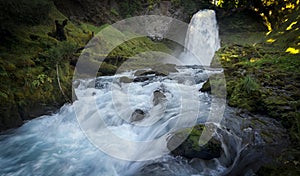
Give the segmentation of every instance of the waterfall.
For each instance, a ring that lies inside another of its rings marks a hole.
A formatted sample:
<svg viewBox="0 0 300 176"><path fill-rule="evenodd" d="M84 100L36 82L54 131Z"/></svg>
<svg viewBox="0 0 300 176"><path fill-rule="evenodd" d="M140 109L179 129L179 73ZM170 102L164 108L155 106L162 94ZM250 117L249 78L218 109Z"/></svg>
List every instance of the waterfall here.
<svg viewBox="0 0 300 176"><path fill-rule="evenodd" d="M185 44L185 48L184 52L181 57L182 62L186 65L200 65L209 66L211 62L215 52L220 48L220 42L217 23L215 12L212 10L201 10L195 14L192 18L186 35Z"/></svg>

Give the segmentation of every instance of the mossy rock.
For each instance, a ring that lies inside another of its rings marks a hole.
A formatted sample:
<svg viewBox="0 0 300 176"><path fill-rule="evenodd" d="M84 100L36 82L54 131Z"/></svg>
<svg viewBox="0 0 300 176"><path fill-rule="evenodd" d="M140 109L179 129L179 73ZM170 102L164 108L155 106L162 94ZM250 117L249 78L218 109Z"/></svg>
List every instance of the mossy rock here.
<svg viewBox="0 0 300 176"><path fill-rule="evenodd" d="M202 92L208 92L217 97L224 98L226 98L226 93L227 95L226 88L226 82L225 78L223 74L214 74L209 77L209 78L203 85L200 90Z"/></svg>
<svg viewBox="0 0 300 176"><path fill-rule="evenodd" d="M168 141L167 146L170 151L171 149L171 153L176 156L180 156L184 157L188 159L199 158L207 160L220 157L222 149L221 146L221 142L213 138L204 145L203 146L199 145L199 140L202 133L205 127L205 125L198 125L193 128L188 128L181 130L174 134L173 135ZM174 149L178 143L182 141L183 139L184 141L178 147ZM183 138L187 137L185 140Z"/></svg>
<svg viewBox="0 0 300 176"><path fill-rule="evenodd" d="M200 90L202 92L209 92L210 94L211 90L211 87L210 82L208 79L203 85Z"/></svg>
<svg viewBox="0 0 300 176"><path fill-rule="evenodd" d="M157 76L169 75L171 72L175 73L173 72L178 72L177 68L176 70L176 65L174 64L167 64L157 63L159 64L152 65L151 68L153 70L157 72L158 72Z"/></svg>
<svg viewBox="0 0 300 176"><path fill-rule="evenodd" d="M111 64L108 64L104 62L103 62L100 67L98 73L100 73L100 75L114 75L116 72L118 68L116 68L118 67Z"/></svg>
<svg viewBox="0 0 300 176"><path fill-rule="evenodd" d="M239 108L246 109L251 112L264 111L262 99L263 95L263 93L259 85L256 81L256 79L252 78L252 77L248 75L234 81L229 81L227 87L229 91L228 97L229 99L228 104L233 107L237 107Z"/></svg>

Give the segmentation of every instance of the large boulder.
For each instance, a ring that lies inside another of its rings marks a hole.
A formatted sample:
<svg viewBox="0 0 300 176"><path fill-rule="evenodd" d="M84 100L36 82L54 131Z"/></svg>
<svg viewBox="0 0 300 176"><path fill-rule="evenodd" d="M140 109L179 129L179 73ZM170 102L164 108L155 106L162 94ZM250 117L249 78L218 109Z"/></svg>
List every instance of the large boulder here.
<svg viewBox="0 0 300 176"><path fill-rule="evenodd" d="M167 145L168 149L170 150L172 154L176 156L180 156L184 157L188 159L198 158L206 160L209 160L215 158L219 158L221 155L222 148L221 147L221 142L213 138L207 143L205 145L201 146L199 144L199 140L203 130L204 130L205 126L203 125L198 125L193 128L188 128L181 130L178 132L172 135L170 139L168 140ZM176 147L182 140L183 142L177 147ZM187 136L185 140L183 139Z"/></svg>

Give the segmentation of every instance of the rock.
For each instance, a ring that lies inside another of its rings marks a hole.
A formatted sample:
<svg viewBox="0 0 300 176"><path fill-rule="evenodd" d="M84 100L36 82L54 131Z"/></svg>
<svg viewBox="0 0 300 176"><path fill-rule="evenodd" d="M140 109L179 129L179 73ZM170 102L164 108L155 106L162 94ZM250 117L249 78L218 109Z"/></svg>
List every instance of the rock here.
<svg viewBox="0 0 300 176"><path fill-rule="evenodd" d="M206 160L210 160L211 159L220 157L221 155L222 148L221 147L221 142L213 138L206 144L204 146L200 146L198 142L204 128L204 125L198 125L193 128L194 129L188 128L180 131L176 133L168 140L167 145L168 149L170 150L172 154L176 156L180 156L184 157L188 159L198 158ZM176 146L183 140L185 141L182 143L177 147ZM184 138L188 133L188 137L184 140Z"/></svg>
<svg viewBox="0 0 300 176"><path fill-rule="evenodd" d="M153 97L153 102L154 106L158 105L160 103L164 102L166 99L166 97L161 91L157 90L155 92L154 90Z"/></svg>
<svg viewBox="0 0 300 176"><path fill-rule="evenodd" d="M145 114L143 110L139 109L136 109L132 114L130 120L130 122L140 121L144 119L145 118Z"/></svg>
<svg viewBox="0 0 300 176"><path fill-rule="evenodd" d="M2 102L0 109L1 113L0 122L0 132L1 132L10 128L18 127L22 125L23 124L23 120L21 115L18 111L18 106L14 103L10 103Z"/></svg>
<svg viewBox="0 0 300 176"><path fill-rule="evenodd" d="M134 74L134 76L140 76L144 73L148 71L149 70L137 70Z"/></svg>
<svg viewBox="0 0 300 176"><path fill-rule="evenodd" d="M125 76L121 77L119 80L119 82L124 83L129 83L133 82L133 79L129 78Z"/></svg>
<svg viewBox="0 0 300 176"><path fill-rule="evenodd" d="M71 65L75 67L76 67L76 65L78 61L78 57L72 56L74 57L71 57L70 61L70 65Z"/></svg>
<svg viewBox="0 0 300 176"><path fill-rule="evenodd" d="M203 85L200 90L202 92L209 92L210 94L211 90L210 82L208 79Z"/></svg>
<svg viewBox="0 0 300 176"><path fill-rule="evenodd" d="M151 65L151 69L159 73L163 73L164 75L168 75L172 72L178 72L177 68L176 70L176 66L175 64L171 64L167 63L168 64L156 64L152 66ZM157 76L159 76L158 74Z"/></svg>
<svg viewBox="0 0 300 176"><path fill-rule="evenodd" d="M162 76L168 76L164 73L158 72L159 71L149 70L139 70L135 72L134 76L145 76L149 75Z"/></svg>
<svg viewBox="0 0 300 176"><path fill-rule="evenodd" d="M226 81L224 77L224 75L220 74L214 74L210 76L208 80L207 80L199 91L204 92L208 92L217 97L221 98L225 98L226 96L227 91L226 88Z"/></svg>
<svg viewBox="0 0 300 176"><path fill-rule="evenodd" d="M142 77L138 77L133 80L133 82L143 82L149 80L149 77L143 76Z"/></svg>

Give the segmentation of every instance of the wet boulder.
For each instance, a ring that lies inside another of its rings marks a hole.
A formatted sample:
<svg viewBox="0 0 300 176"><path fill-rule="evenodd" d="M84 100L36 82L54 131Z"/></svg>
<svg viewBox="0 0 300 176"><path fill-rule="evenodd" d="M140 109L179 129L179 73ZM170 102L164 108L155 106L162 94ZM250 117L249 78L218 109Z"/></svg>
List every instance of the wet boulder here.
<svg viewBox="0 0 300 176"><path fill-rule="evenodd" d="M210 94L211 90L210 82L208 79L203 85L200 90L202 92L209 92Z"/></svg>
<svg viewBox="0 0 300 176"><path fill-rule="evenodd" d="M179 131L172 135L169 139L167 143L167 146L171 153L176 156L180 156L184 157L188 159L198 158L206 160L209 160L215 158L219 158L221 155L222 150L221 146L221 142L213 138L204 145L202 146L199 145L199 140L203 130L206 128L204 125L198 125L193 128L187 128Z"/></svg>
<svg viewBox="0 0 300 176"><path fill-rule="evenodd" d="M208 80L204 83L202 87L199 91L203 92L207 92L217 97L221 98L225 98L226 96L227 91L226 88L226 82L225 78L223 74L214 74L210 76Z"/></svg>
<svg viewBox="0 0 300 176"><path fill-rule="evenodd" d="M145 112L144 111L140 109L136 109L132 114L130 120L131 122L140 121L144 119L145 117Z"/></svg>
<svg viewBox="0 0 300 176"><path fill-rule="evenodd" d="M133 82L133 79L132 79L128 77L124 76L120 78L119 81L121 83L129 83Z"/></svg>
<svg viewBox="0 0 300 176"><path fill-rule="evenodd" d="M144 82L149 80L150 78L151 77L143 76L139 76L141 77L137 77L133 79L133 82Z"/></svg>
<svg viewBox="0 0 300 176"><path fill-rule="evenodd" d="M153 97L153 105L155 106L165 101L166 99L166 97L161 91L157 90L155 92L154 90Z"/></svg>

